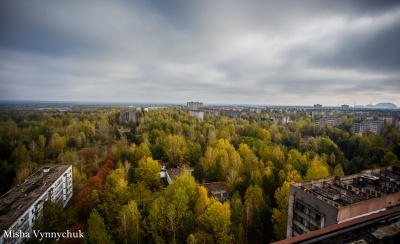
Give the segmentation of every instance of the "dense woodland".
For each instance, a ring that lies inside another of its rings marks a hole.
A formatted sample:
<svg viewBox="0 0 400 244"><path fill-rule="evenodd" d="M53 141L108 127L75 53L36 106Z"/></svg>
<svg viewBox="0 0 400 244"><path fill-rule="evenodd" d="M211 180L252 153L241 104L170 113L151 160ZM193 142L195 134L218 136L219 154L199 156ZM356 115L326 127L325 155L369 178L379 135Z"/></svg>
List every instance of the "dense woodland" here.
<svg viewBox="0 0 400 244"><path fill-rule="evenodd" d="M43 218L36 224L43 230L50 231L81 230L85 231L85 239L80 241L94 243L262 243L285 238L289 187L290 183L330 176L356 173L364 169L389 165L399 165L400 151L400 131L392 124L384 124L381 135L369 134L361 135L352 133L353 121L363 115L340 115L343 123L338 127L314 125L312 116L302 111L288 115L278 111L264 112L260 114L249 113L245 118L231 118L206 114L203 121L197 120L184 110L172 108L146 112L142 109L140 120L124 124L120 123L119 108L78 108L65 111L2 109L0 116L0 194L4 193L13 186L20 183L45 164L72 164L73 168L74 197L64 210L58 204L46 203ZM223 203L209 197L202 183L224 181L228 187L230 200ZM192 175L184 170L166 189L160 182L160 161L169 167L194 168ZM261 121L260 117L272 117L278 115L290 116L292 123L275 125L270 121ZM71 239L62 242L76 241Z"/></svg>

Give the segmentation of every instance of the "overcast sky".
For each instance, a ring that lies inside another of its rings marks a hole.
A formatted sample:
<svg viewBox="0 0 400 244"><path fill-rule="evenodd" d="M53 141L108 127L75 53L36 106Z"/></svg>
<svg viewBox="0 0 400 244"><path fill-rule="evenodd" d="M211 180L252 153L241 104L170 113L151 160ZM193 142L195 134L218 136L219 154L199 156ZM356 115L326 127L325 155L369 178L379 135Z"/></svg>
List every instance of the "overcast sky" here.
<svg viewBox="0 0 400 244"><path fill-rule="evenodd" d="M327 105L392 102L400 107L400 1L368 0L265 1L219 1L215 0L183 1L89 1L26 1L0 1L0 100L110 101L115 102L171 102L202 101L206 103L218 103L288 105L312 105L316 103Z"/></svg>

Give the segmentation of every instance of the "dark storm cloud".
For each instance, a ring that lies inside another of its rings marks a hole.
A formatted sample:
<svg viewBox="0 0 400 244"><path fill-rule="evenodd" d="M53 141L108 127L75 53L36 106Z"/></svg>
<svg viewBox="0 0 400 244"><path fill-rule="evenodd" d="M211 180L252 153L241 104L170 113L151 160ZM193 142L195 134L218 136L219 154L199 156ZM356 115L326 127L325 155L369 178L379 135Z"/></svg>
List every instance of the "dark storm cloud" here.
<svg viewBox="0 0 400 244"><path fill-rule="evenodd" d="M351 103L356 95L358 101L366 103L372 100L379 102L389 100L399 105L400 57L399 50L400 10L398 1L260 1L154 1L17 1L0 2L0 99L92 100L184 102L188 100L201 100L207 102L284 104L310 104L323 101L328 104Z"/></svg>
<svg viewBox="0 0 400 244"><path fill-rule="evenodd" d="M400 11L396 11L399 16L386 25L379 28L371 27L363 31L359 31L355 30L350 33L344 33L340 38L336 37L332 37L334 39L332 46L327 50L317 48L313 49L309 47L308 50L309 51L308 55L310 60L313 65L331 66L341 68L353 68L363 70L388 71L400 71L400 46L397 44L400 43ZM305 53L305 47L301 52Z"/></svg>

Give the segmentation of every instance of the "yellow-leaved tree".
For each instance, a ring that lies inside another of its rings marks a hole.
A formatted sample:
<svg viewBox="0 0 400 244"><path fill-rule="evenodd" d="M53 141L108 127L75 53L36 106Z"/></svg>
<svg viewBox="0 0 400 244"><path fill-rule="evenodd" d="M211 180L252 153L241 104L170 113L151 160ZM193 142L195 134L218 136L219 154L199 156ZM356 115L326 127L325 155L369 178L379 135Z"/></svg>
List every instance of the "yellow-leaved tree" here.
<svg viewBox="0 0 400 244"><path fill-rule="evenodd" d="M272 220L273 225L274 223L274 232L277 240L281 240L286 238L287 221L288 213L289 192L290 188L290 184L296 182L301 181L301 176L296 170L292 170L288 172L286 179L283 184L280 188L276 190L275 195L275 199L278 207L273 209Z"/></svg>
<svg viewBox="0 0 400 244"><path fill-rule="evenodd" d="M329 170L326 164L322 159L317 156L314 159L309 166L305 178L305 180L311 180L323 178L330 176Z"/></svg>

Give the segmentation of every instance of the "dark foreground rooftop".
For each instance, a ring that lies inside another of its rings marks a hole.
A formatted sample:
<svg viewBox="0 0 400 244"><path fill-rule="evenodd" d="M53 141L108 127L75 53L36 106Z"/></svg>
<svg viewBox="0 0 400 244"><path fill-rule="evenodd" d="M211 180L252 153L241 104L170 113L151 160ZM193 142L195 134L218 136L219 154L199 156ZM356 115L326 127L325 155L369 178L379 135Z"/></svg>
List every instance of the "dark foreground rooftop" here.
<svg viewBox="0 0 400 244"><path fill-rule="evenodd" d="M49 170L46 174L43 169L38 170L37 172L27 178L24 183L13 188L9 191L0 197L0 230L6 230L25 212L37 201L37 199L41 197L43 193L47 191L50 186L68 169L69 165L58 165L60 166L46 167L44 168L49 168Z"/></svg>
<svg viewBox="0 0 400 244"><path fill-rule="evenodd" d="M400 207L390 209L366 216L354 219L343 223L330 226L310 232L287 239L275 243L275 244L298 243L321 243L325 244L348 243L400 243Z"/></svg>

